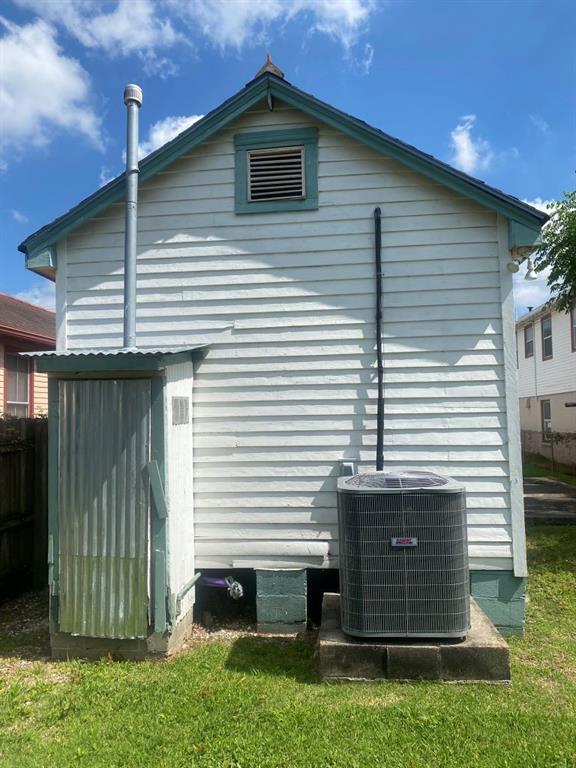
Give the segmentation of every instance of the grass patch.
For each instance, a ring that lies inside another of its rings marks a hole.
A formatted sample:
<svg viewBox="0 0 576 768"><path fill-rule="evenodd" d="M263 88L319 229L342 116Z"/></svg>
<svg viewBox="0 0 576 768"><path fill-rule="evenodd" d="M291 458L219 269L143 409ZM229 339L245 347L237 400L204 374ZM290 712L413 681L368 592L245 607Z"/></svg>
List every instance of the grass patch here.
<svg viewBox="0 0 576 768"><path fill-rule="evenodd" d="M525 638L511 639L513 683L509 688L489 685L439 685L431 683L388 683L321 685L317 679L315 649L312 638L294 641L243 636L230 643L204 641L168 663L67 663L37 662L0 681L0 765L4 768L101 768L389 768L574 768L576 760L576 528L547 526L531 528L529 539L530 566L528 620ZM14 642L0 656L0 664L20 661Z"/></svg>
<svg viewBox="0 0 576 768"><path fill-rule="evenodd" d="M546 477L559 480L567 483L576 486L576 476L560 472L554 472L546 466L530 463L523 466L523 474L524 478L539 477Z"/></svg>

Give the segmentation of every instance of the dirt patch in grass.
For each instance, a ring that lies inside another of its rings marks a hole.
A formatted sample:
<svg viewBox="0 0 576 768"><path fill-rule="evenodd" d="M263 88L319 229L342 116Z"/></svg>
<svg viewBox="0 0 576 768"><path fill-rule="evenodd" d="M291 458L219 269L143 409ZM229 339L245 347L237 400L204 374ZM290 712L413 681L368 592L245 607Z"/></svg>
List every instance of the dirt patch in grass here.
<svg viewBox="0 0 576 768"><path fill-rule="evenodd" d="M48 591L28 592L18 597L0 604L0 681L8 685L16 680L28 686L34 686L38 681L58 683L66 682L71 679L71 671L50 660L48 613Z"/></svg>

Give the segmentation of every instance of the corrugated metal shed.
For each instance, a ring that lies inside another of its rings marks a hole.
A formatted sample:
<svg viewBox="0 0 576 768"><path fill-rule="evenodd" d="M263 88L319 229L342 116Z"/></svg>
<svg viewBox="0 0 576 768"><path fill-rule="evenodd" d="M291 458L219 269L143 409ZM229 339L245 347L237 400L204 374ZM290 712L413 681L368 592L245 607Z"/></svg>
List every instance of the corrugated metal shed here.
<svg viewBox="0 0 576 768"><path fill-rule="evenodd" d="M131 638L146 637L148 629L148 603L149 489L144 472L149 459L151 385L149 379L61 381L59 391L60 428L59 441L60 466L59 479L59 499L60 631L83 636L114 638Z"/></svg>

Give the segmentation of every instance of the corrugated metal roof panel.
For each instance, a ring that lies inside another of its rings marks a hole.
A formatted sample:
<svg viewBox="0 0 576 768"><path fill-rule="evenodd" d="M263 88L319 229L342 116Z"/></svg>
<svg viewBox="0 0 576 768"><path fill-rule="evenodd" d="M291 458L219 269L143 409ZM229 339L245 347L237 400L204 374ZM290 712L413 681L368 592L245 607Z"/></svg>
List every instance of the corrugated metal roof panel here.
<svg viewBox="0 0 576 768"><path fill-rule="evenodd" d="M178 354L206 349L210 346L206 344L201 345L180 347L163 348L127 349L120 348L112 349L92 349L57 351L51 350L45 351L25 352L20 354L30 357L65 358L84 358L90 356L118 356L135 357L160 355Z"/></svg>

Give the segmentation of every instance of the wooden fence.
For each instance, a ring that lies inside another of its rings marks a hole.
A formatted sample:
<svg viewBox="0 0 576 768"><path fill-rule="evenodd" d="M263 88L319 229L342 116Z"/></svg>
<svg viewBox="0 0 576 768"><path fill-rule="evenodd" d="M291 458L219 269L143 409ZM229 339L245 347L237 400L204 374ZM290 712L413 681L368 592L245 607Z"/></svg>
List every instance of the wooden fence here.
<svg viewBox="0 0 576 768"><path fill-rule="evenodd" d="M0 418L0 596L21 591L28 588L42 588L47 582L47 419L28 419Z"/></svg>

